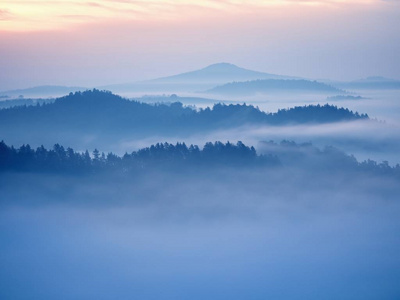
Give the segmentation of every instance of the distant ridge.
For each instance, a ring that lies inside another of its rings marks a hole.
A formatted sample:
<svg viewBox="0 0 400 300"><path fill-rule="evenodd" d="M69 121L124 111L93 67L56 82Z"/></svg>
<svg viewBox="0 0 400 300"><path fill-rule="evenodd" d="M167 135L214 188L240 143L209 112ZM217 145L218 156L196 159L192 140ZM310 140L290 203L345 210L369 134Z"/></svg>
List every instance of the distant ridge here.
<svg viewBox="0 0 400 300"><path fill-rule="evenodd" d="M62 96L71 92L84 91L88 89L84 87L57 86L59 85L44 85L42 86L38 86L29 88L21 89L11 90L0 92L0 95L8 96L10 98L15 98L20 96L27 97L57 97Z"/></svg>
<svg viewBox="0 0 400 300"><path fill-rule="evenodd" d="M67 130L74 128L79 132L84 130L95 131L99 133L119 131L132 132L169 132L174 133L182 131L199 131L218 128L229 128L241 126L248 124L261 125L277 125L294 123L324 123L368 118L368 115L360 115L345 109L327 105L306 106L280 110L276 113L266 113L253 106L244 104L227 105L221 104L214 105L212 109L208 108L198 111L188 107L184 107L181 103L177 102L169 104L157 104L153 105L125 99L107 91L89 90L84 92L77 92L57 99L53 102L35 106L19 106L0 110L0 128L23 128L27 129L40 128L45 131L58 129Z"/></svg>
<svg viewBox="0 0 400 300"><path fill-rule="evenodd" d="M400 89L400 81L398 80L387 78L380 76L373 76L349 82L333 82L334 85L340 88L353 90L396 90Z"/></svg>
<svg viewBox="0 0 400 300"><path fill-rule="evenodd" d="M248 95L252 95L260 93L273 92L312 92L335 93L343 93L344 91L327 84L315 81L303 80L295 80L270 79L266 80L257 80L241 82L235 82L229 83L207 90L206 93L214 94L231 95L239 96Z"/></svg>
<svg viewBox="0 0 400 300"><path fill-rule="evenodd" d="M380 76L371 76L369 77L353 81L354 82L396 82L397 80Z"/></svg>

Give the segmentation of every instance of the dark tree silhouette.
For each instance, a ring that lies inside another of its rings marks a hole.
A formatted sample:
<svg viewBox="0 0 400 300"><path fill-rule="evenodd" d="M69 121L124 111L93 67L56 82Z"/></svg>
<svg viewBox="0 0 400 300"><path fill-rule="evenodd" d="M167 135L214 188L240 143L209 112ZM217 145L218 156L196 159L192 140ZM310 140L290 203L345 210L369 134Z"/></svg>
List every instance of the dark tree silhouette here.
<svg viewBox="0 0 400 300"><path fill-rule="evenodd" d="M188 146L184 143L171 144L167 143L158 143L131 153L126 153L121 157L111 153L105 154L95 149L92 158L87 150L83 153L77 152L70 148L66 149L57 143L52 149L48 150L41 146L34 150L28 145L23 145L18 149L8 146L1 140L0 145L0 171L46 172L67 173L90 173L104 171L136 172L142 170L157 170L162 169L170 171L179 170L210 170L221 167L228 168L260 168L281 167L282 163L300 166L311 170L316 167L332 171L349 171L370 172L383 175L394 175L400 177L400 166L391 167L386 161L380 163L370 160L359 163L356 159L333 147L326 147L322 150L314 147L310 143L298 145L293 142L282 141L280 145L270 142L262 144L268 149L265 155L258 155L253 147L249 147L240 142L233 144L229 142L225 143L217 141L213 143L207 142L202 149L195 145Z"/></svg>
<svg viewBox="0 0 400 300"><path fill-rule="evenodd" d="M190 168L194 166L199 167L211 168L215 166L238 167L275 166L279 165L279 160L273 156L257 156L255 148L246 146L241 141L235 145L228 142L226 144L219 142L211 143L207 143L201 151L197 145L190 145L189 147L184 143L171 144L167 143L158 143L149 147L138 150L120 157L112 153L105 154L96 149L94 149L92 158L87 150L83 153L76 152L70 148L66 149L58 144L54 145L53 149L48 150L41 146L34 150L28 145L22 145L18 150L8 146L2 141L0 144L0 170L4 171L8 170L19 171L69 172L76 173L115 169L124 170L150 168Z"/></svg>

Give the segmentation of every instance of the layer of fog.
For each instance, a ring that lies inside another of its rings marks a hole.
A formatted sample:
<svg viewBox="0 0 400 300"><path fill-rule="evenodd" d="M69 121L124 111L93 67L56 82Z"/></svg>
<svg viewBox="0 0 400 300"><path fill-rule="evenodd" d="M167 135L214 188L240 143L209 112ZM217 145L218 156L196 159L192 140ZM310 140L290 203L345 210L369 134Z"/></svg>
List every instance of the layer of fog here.
<svg viewBox="0 0 400 300"><path fill-rule="evenodd" d="M314 145L320 148L327 146L333 146L353 155L360 161L371 159L378 161L378 162L387 161L392 165L400 163L400 157L398 154L400 150L400 124L390 124L371 121L354 121L341 123L310 125L278 126L252 127L246 126L231 130L220 130L204 134L199 134L183 137L171 137L155 136L144 139L127 139L118 143L113 145L112 151L121 154L139 149L161 141L166 141L171 143L184 142L187 144L196 144L201 146L210 141L227 141L234 142L241 141L248 145L253 145L258 150L260 150L258 146L261 141L273 141L278 143L284 140L294 141L300 143L310 142Z"/></svg>
<svg viewBox="0 0 400 300"><path fill-rule="evenodd" d="M125 177L112 174L82 177L29 174L1 174L0 179L0 265L0 299L111 299L267 299L394 299L400 295L400 242L398 238L400 205L398 197L400 186L397 179L369 175L334 173L327 170L314 171L286 169L280 170L267 171L211 170L203 173L177 174L173 171L166 173L143 173Z"/></svg>
<svg viewBox="0 0 400 300"><path fill-rule="evenodd" d="M210 141L234 142L241 141L247 145L252 146L259 150L258 144L263 141L273 141L278 143L284 140L294 141L299 144L309 142L318 147L333 146L353 155L360 161L372 159L378 162L387 161L392 165L400 164L400 123L383 123L375 121L354 121L349 122L313 125L273 126L252 127L246 126L229 130L218 130L189 135L154 135L144 138L130 137L129 135L122 139L107 135L87 135L77 136L73 134L64 133L56 138L43 135L35 135L30 132L18 136L5 133L1 138L9 145L13 145L17 148L24 144L29 144L35 148L43 145L47 148L52 148L56 142L66 147L71 147L77 151L84 151L88 149L90 153L96 148L105 153L111 152L121 155L161 142L175 143L184 141L188 146L192 144L201 146Z"/></svg>
<svg viewBox="0 0 400 300"><path fill-rule="evenodd" d="M215 99L215 102L222 101L227 102L230 100L235 103L239 102L243 103L252 104L267 112L277 112L279 109L302 105L319 104L323 105L327 103L340 107L344 107L360 113L367 113L370 117L389 122L393 121L397 121L400 113L400 90L355 90L353 91L348 91L343 95L362 96L364 99L354 100L335 100L327 99L331 96L323 93L286 93L282 92L278 93L271 93L245 97L220 96L216 95L207 95L207 98ZM190 103L203 107L203 103ZM187 93L183 95L189 96ZM201 97L201 94L196 95Z"/></svg>
<svg viewBox="0 0 400 300"><path fill-rule="evenodd" d="M262 110L269 112L275 112L279 109L302 105L321 104L327 103L362 113L368 113L370 117L380 122L349 122L337 124L254 128L244 127L236 130L222 131L217 131L210 134L204 134L187 137L152 137L142 140L131 140L122 141L114 150L120 153L122 149L137 149L159 141L163 138L169 142L184 141L190 143L202 144L211 140L234 141L241 140L248 144L257 146L259 142L272 140L279 142L284 139L295 141L299 143L310 142L319 147L323 147L329 145L338 147L348 153L356 156L358 160L373 159L379 161L389 161L392 165L400 163L400 124L398 116L400 115L400 91L370 90L359 90L348 94L353 95L361 95L365 99L353 100L328 100L324 94L302 94L298 95L288 94L276 94L264 95L242 99L243 102L257 106ZM238 99L225 97L221 98L215 98L227 103L231 101L236 104ZM186 104L201 107L208 106L201 102L195 104L192 99L191 103ZM182 95L188 97L191 95Z"/></svg>
<svg viewBox="0 0 400 300"><path fill-rule="evenodd" d="M254 96L227 96L182 92L176 94L180 97L176 101L180 101L185 105L194 105L199 108L203 108L208 107L214 103L245 103L257 106L262 110L268 112L275 112L281 109L304 105L319 104L323 105L327 103L341 107L347 108L360 113L367 113L370 117L389 122L397 121L400 113L400 90L354 90L347 91L342 95L360 96L364 99L337 100L329 99L333 95L322 93L309 93L300 91L293 93L286 93L283 91L271 93L261 94ZM148 98L165 98L165 102L173 102L174 97L169 98L173 93L168 93L161 95L150 93ZM128 93L123 95L129 98L142 99L143 94L130 94ZM187 97L191 101L185 101Z"/></svg>

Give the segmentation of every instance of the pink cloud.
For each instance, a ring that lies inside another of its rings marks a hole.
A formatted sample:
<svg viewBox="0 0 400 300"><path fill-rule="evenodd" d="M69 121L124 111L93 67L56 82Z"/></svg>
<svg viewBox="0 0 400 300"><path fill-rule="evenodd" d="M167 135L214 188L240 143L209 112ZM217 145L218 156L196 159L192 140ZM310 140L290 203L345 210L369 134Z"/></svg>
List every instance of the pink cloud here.
<svg viewBox="0 0 400 300"><path fill-rule="evenodd" d="M8 10L0 9L0 21L3 21L12 19L12 15Z"/></svg>

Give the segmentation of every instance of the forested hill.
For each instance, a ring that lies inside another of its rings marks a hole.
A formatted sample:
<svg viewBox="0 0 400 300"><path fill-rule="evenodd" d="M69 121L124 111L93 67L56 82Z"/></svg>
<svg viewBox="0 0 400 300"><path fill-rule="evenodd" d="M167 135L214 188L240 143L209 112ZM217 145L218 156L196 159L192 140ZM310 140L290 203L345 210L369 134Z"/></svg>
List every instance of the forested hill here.
<svg viewBox="0 0 400 300"><path fill-rule="evenodd" d="M0 110L0 135L5 130L11 130L16 133L26 130L40 132L44 134L56 131L59 135L63 132L75 133L130 134L172 134L199 132L206 130L212 130L220 128L232 128L245 125L278 125L302 123L322 123L368 119L368 115L355 113L346 109L328 105L306 106L280 110L276 113L266 113L253 106L245 105L232 105L216 104L213 108L202 109L198 111L184 106L179 102L170 104L147 104L128 100L106 91L93 90L89 91L72 93L67 96L56 99L54 103L31 106L22 106Z"/></svg>

